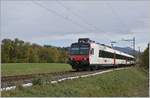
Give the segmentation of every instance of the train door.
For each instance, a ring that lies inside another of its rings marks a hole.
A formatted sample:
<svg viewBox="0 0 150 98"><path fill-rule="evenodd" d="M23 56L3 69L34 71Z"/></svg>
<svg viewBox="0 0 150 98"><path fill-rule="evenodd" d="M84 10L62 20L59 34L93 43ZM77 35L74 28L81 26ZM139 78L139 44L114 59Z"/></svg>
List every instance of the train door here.
<svg viewBox="0 0 150 98"><path fill-rule="evenodd" d="M114 58L113 56L114 60L114 65L116 65L116 53L114 51Z"/></svg>
<svg viewBox="0 0 150 98"><path fill-rule="evenodd" d="M90 55L90 64L98 64L98 50L99 50L97 45L95 43L95 46L94 44L92 48L91 46Z"/></svg>

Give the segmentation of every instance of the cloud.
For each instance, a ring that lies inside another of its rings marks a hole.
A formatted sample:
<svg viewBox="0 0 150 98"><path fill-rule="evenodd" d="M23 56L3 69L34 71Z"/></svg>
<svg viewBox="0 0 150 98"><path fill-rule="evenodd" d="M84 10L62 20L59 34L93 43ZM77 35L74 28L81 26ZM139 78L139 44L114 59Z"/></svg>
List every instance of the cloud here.
<svg viewBox="0 0 150 98"><path fill-rule="evenodd" d="M148 36L150 23L150 16L149 12L150 6L149 7L150 2L146 1L137 2L129 1L112 1L114 2L108 1L92 1L88 2L80 1L58 1L62 3L61 4L56 1L35 1L41 4L48 9L53 11L47 11L46 9L39 6L35 4L31 1L1 1L1 14L2 18L1 25L2 38L12 38L12 39L17 37L23 40L41 44L52 44L58 46L67 46L78 39L80 37L88 37L96 41L101 43L110 44L110 41L115 40L119 40L122 38L131 38L135 35L138 45L148 44L147 43L149 40ZM115 45L122 46L121 42ZM129 33L134 32L134 34ZM122 44L125 45L127 44Z"/></svg>

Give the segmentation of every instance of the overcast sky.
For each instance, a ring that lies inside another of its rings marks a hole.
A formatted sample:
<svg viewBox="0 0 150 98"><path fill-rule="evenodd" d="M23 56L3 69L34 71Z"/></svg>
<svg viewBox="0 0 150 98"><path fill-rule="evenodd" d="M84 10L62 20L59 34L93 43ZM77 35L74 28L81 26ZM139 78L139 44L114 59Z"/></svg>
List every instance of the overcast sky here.
<svg viewBox="0 0 150 98"><path fill-rule="evenodd" d="M57 46L69 46L73 42L77 41L78 37L88 37L100 43L104 43L105 44L110 45L110 41L117 41L116 46L126 47L131 46L131 43L127 42L120 41L122 38L129 39L133 38L135 35L136 41L136 48L140 46L141 50L145 49L149 41L150 29L150 11L149 13L150 5L149 1L118 1L120 0L112 1L72 1L54 1L56 0L50 1L13 1L7 0L9 1L1 1L1 31L2 39L7 38L12 38L10 39L18 38L22 40L42 45L47 44Z"/></svg>

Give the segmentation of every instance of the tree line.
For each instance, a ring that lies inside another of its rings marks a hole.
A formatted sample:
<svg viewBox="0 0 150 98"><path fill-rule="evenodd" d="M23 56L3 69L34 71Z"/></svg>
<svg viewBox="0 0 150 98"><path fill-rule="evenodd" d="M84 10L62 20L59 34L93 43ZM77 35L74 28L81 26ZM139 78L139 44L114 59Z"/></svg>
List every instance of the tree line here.
<svg viewBox="0 0 150 98"><path fill-rule="evenodd" d="M28 42L24 42L24 41L17 38L13 39L15 40L7 39L3 39L1 43L1 62L4 63L54 63L58 62L62 63L66 63L68 59L68 48L62 47L64 48L51 46L50 45L46 45L42 46L37 44L32 44ZM140 60L140 66L144 68L145 69L149 69L149 43L148 46L143 53L142 52L139 58Z"/></svg>
<svg viewBox="0 0 150 98"><path fill-rule="evenodd" d="M37 44L32 44L28 42L24 42L24 41L17 38L13 39L15 40L7 39L3 39L1 45L1 62L4 63L54 63L58 62L65 63L67 62L68 56L67 48L56 47L48 45L46 45L42 46Z"/></svg>
<svg viewBox="0 0 150 98"><path fill-rule="evenodd" d="M149 43L147 47L144 51L140 56L140 61L139 62L141 67L148 71L149 69Z"/></svg>

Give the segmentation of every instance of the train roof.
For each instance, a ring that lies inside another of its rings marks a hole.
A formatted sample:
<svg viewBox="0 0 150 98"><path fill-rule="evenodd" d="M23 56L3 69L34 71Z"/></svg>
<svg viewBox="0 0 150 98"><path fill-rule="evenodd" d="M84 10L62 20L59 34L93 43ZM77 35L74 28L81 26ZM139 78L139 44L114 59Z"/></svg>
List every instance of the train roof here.
<svg viewBox="0 0 150 98"><path fill-rule="evenodd" d="M135 57L124 52L114 49L110 46L104 44L98 43L89 39L90 38L79 38L78 41L78 43L94 43L99 45L104 46L113 50L118 54L124 55L129 57L133 58Z"/></svg>
<svg viewBox="0 0 150 98"><path fill-rule="evenodd" d="M107 47L108 48L114 50L116 54L120 54L126 56L133 58L135 57L131 55L126 53L113 48L110 46L104 44L96 43L94 44L96 44Z"/></svg>

